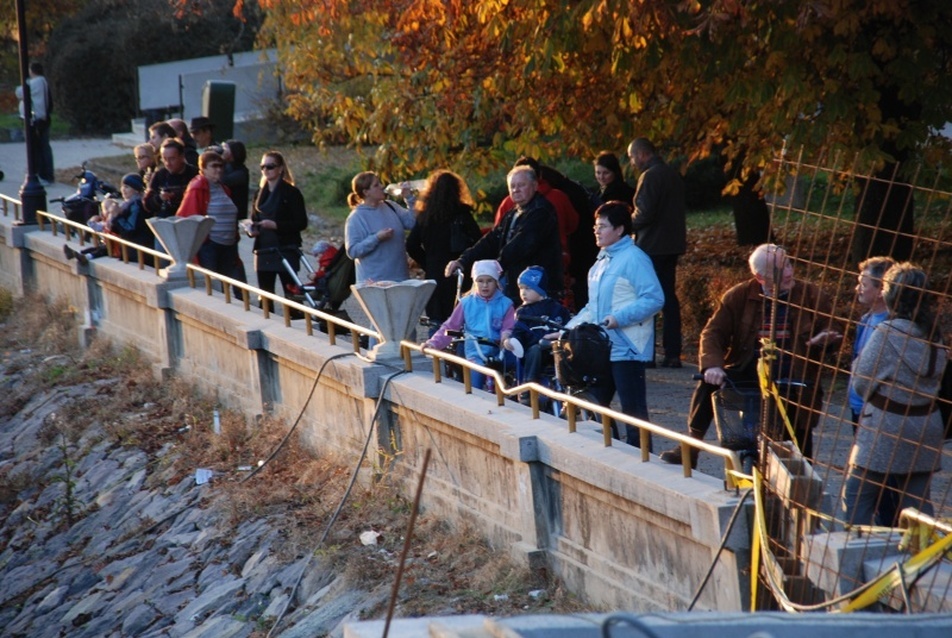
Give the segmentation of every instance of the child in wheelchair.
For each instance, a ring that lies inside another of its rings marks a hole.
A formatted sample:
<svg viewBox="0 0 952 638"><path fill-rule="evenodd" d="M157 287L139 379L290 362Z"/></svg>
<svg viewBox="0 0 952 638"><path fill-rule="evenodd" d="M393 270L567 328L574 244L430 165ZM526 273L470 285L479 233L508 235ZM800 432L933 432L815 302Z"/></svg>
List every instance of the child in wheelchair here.
<svg viewBox="0 0 952 638"><path fill-rule="evenodd" d="M559 331L570 318L570 313L558 300L548 297L546 292L547 274L542 266L530 266L521 273L518 280L519 294L523 303L515 312L516 322L508 344L507 349L525 352L520 361L519 383L540 381L543 367L552 363L551 343L544 335ZM522 403L527 404L529 399L528 392L519 398Z"/></svg>
<svg viewBox="0 0 952 638"><path fill-rule="evenodd" d="M488 366L501 360L500 344L509 341L515 322L515 314L511 300L502 293L498 284L502 269L497 260L478 260L472 266L473 288L462 297L450 316L440 327L435 334L424 343L426 348L444 349L454 342L454 334L463 333L463 353L466 359L475 363ZM492 391L491 377L473 371L471 379L473 387Z"/></svg>

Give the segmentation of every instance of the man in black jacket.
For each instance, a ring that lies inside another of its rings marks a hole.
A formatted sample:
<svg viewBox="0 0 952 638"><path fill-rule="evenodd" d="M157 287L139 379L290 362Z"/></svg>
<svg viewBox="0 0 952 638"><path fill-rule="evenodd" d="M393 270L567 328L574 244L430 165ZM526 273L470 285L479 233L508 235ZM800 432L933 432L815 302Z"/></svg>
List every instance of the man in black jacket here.
<svg viewBox="0 0 952 638"><path fill-rule="evenodd" d="M184 191L190 180L198 174L198 168L186 162L184 145L176 138L169 138L162 141L160 151L163 167L154 172L144 195L143 202L150 217L154 216L164 218L175 215L184 195Z"/></svg>
<svg viewBox="0 0 952 638"><path fill-rule="evenodd" d="M515 205L505 214L497 225L472 246L463 252L459 258L448 263L444 273L448 278L458 269L468 272L473 262L484 259L497 259L504 270L501 280L504 293L518 306L521 302L518 289L518 275L532 264L542 266L549 275L548 295L559 299L563 289L560 239L558 221L553 206L538 193L538 178L531 166L517 166L508 173L507 180L511 199Z"/></svg>
<svg viewBox="0 0 952 638"><path fill-rule="evenodd" d="M632 218L636 244L650 256L664 294L662 346L664 350L663 367L681 368L681 320L680 305L676 293L676 271L679 256L686 252L686 218L684 186L679 173L663 161L657 154L654 146L647 138L638 138L629 145L628 152L631 163L640 173L633 202L634 208Z"/></svg>

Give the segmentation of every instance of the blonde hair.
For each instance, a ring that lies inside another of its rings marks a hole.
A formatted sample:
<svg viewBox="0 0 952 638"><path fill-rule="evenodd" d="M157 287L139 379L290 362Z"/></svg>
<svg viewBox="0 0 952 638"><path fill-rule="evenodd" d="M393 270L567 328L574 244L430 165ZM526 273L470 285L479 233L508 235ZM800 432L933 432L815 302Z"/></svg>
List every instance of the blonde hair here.
<svg viewBox="0 0 952 638"><path fill-rule="evenodd" d="M149 154L153 159L154 163L156 156L156 150L152 144L147 142L136 145L133 149L134 156L138 156L142 152Z"/></svg>
<svg viewBox="0 0 952 638"><path fill-rule="evenodd" d="M105 220L111 219L112 217L120 212L122 204L121 200L115 197L105 197L100 204L100 211L101 217Z"/></svg>
<svg viewBox="0 0 952 638"><path fill-rule="evenodd" d="M269 150L262 154L262 162L266 164L269 160L273 160L282 170L281 179L291 185L295 184L294 178L290 168L287 164L283 155L278 150ZM263 173L258 186L262 188L267 184L267 178Z"/></svg>

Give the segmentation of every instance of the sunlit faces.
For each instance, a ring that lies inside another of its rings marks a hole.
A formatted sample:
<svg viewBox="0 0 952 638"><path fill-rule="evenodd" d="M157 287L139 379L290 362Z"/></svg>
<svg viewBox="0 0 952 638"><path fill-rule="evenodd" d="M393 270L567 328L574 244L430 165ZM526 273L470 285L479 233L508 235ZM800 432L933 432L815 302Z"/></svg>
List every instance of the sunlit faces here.
<svg viewBox="0 0 952 638"><path fill-rule="evenodd" d="M776 284L779 283L779 292L785 292L793 288L794 279L793 272L794 274L793 264L784 251L780 250L768 254L766 260L765 273L756 277L767 292L772 292Z"/></svg>
<svg viewBox="0 0 952 638"><path fill-rule="evenodd" d="M528 304L535 303L542 300L543 296L533 289L524 285L518 285L520 298L524 304Z"/></svg>
<svg viewBox="0 0 952 638"><path fill-rule="evenodd" d="M365 190L363 197L364 201L371 206L375 206L386 199L386 194L382 183L379 178L375 176L369 187Z"/></svg>
<svg viewBox="0 0 952 638"><path fill-rule="evenodd" d="M603 189L615 179L615 174L610 170L600 165L595 165L594 171L596 180L600 187Z"/></svg>
<svg viewBox="0 0 952 638"><path fill-rule="evenodd" d="M175 174L181 172L185 165L185 159L183 154L176 148L168 146L162 149L161 154L163 164L171 173Z"/></svg>
<svg viewBox="0 0 952 638"><path fill-rule="evenodd" d="M646 153L642 151L637 151L632 143L627 150L628 157L631 165L640 171L646 166L648 158Z"/></svg>
<svg viewBox="0 0 952 638"><path fill-rule="evenodd" d="M858 282L855 289L858 304L865 307L872 307L882 294L882 280L871 276L869 272L864 270L858 277Z"/></svg>
<svg viewBox="0 0 952 638"><path fill-rule="evenodd" d="M156 149L160 148L162 141L166 138L157 132L151 133L148 142Z"/></svg>
<svg viewBox="0 0 952 638"><path fill-rule="evenodd" d="M517 172L508 177L508 185L510 197L516 205L522 206L528 203L535 194L537 187L537 182L533 180L524 172Z"/></svg>
<svg viewBox="0 0 952 638"><path fill-rule="evenodd" d="M120 186L120 192L123 199L126 200L130 199L136 195L139 191L128 185L123 182Z"/></svg>
<svg viewBox="0 0 952 638"><path fill-rule="evenodd" d="M600 249L611 245L618 241L625 233L624 226L613 227L606 217L598 217L593 228L595 237L596 244Z"/></svg>
<svg viewBox="0 0 952 638"><path fill-rule="evenodd" d="M479 296L487 299L493 296L497 289L498 285L496 280L492 276L486 275L480 275L474 280L474 285Z"/></svg>

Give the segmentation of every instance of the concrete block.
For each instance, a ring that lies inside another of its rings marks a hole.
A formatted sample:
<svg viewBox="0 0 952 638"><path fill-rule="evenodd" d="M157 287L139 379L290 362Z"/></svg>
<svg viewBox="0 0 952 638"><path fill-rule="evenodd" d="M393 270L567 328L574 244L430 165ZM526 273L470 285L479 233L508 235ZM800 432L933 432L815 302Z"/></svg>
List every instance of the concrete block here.
<svg viewBox="0 0 952 638"><path fill-rule="evenodd" d="M878 562L887 556L897 556L899 535L885 536L859 536L852 532L833 532L806 536L802 545L804 552L805 575L812 583L832 597L843 595L856 589L876 574L870 574L865 564L872 555L878 556Z"/></svg>

